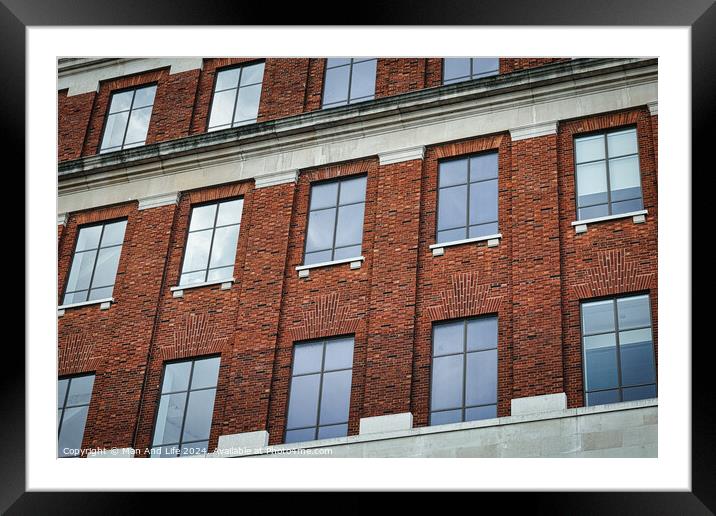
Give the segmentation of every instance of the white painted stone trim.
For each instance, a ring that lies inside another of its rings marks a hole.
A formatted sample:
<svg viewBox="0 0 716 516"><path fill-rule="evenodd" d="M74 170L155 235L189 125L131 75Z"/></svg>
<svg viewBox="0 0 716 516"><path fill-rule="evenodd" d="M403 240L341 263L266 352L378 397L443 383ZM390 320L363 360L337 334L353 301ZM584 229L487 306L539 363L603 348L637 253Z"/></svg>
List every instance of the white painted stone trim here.
<svg viewBox="0 0 716 516"><path fill-rule="evenodd" d="M186 290L221 284L220 290L229 290L235 281L235 278L232 278L206 282L198 283L187 285L181 285L170 287L170 292L171 290L173 298L183 298L184 294L184 290Z"/></svg>
<svg viewBox="0 0 716 516"><path fill-rule="evenodd" d="M290 170L288 171L283 171L272 174L261 176L257 176L255 179L255 187L256 189L268 187L286 183L296 183L298 176L298 170Z"/></svg>
<svg viewBox="0 0 716 516"><path fill-rule="evenodd" d="M511 416L517 416L547 412L567 410L567 398L565 393L551 394L511 399Z"/></svg>
<svg viewBox="0 0 716 516"><path fill-rule="evenodd" d="M601 222L622 219L631 217L634 223L645 223L645 217L648 213L648 210L644 209L637 211L600 217L589 219L574 221L570 223L575 229L575 233L586 233L588 225Z"/></svg>
<svg viewBox="0 0 716 516"><path fill-rule="evenodd" d="M454 246L479 242L487 241L488 248L498 246L502 236L501 232L496 234L483 236L447 242L433 244L428 247L432 250L432 256L440 256L444 255L444 248Z"/></svg>
<svg viewBox="0 0 716 516"><path fill-rule="evenodd" d="M557 121L545 121L547 122L538 123L531 125L520 127L510 129L511 140L516 141L549 135L557 133Z"/></svg>
<svg viewBox="0 0 716 516"><path fill-rule="evenodd" d="M418 146L395 150L379 154L379 163L381 166L414 160L424 160L425 146L421 145Z"/></svg>
<svg viewBox="0 0 716 516"><path fill-rule="evenodd" d="M355 257L337 260L306 265L300 265L295 267L295 269L298 273L298 278L308 278L310 269L320 268L325 267L347 263L350 263L350 270L359 269L365 258L364 256Z"/></svg>
<svg viewBox="0 0 716 516"><path fill-rule="evenodd" d="M66 213L61 213L57 215L57 225L66 225L68 218L68 214Z"/></svg>
<svg viewBox="0 0 716 516"><path fill-rule="evenodd" d="M259 453L261 449L267 447L269 442L269 433L264 430L259 431L247 432L219 436L217 450L207 455L209 457L233 456Z"/></svg>
<svg viewBox="0 0 716 516"><path fill-rule="evenodd" d="M92 451L87 454L87 458L111 458L130 459L134 458L134 449L131 447L124 448L113 448L104 450L100 450Z"/></svg>
<svg viewBox="0 0 716 516"><path fill-rule="evenodd" d="M658 115L658 101L655 101L647 103L647 106L652 116L657 115Z"/></svg>
<svg viewBox="0 0 716 516"><path fill-rule="evenodd" d="M176 205L179 199L179 192L173 192L171 193L158 195L146 197L138 199L138 210L142 210L164 206L173 204Z"/></svg>
<svg viewBox="0 0 716 516"><path fill-rule="evenodd" d="M58 316L64 315L65 311L73 308L93 305L98 304L100 305L100 309L105 310L109 308L111 304L115 302L113 297L107 298L76 303L69 304L65 305L61 305L57 307L58 312Z"/></svg>
<svg viewBox="0 0 716 516"><path fill-rule="evenodd" d="M359 422L359 435L399 431L412 429L413 425L413 416L411 412L361 418Z"/></svg>

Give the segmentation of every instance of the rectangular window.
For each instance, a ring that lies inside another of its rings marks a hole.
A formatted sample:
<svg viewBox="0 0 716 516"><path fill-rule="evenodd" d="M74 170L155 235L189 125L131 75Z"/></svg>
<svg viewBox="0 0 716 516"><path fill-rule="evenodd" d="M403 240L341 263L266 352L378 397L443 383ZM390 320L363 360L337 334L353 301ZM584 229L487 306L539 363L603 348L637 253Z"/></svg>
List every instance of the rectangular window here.
<svg viewBox="0 0 716 516"><path fill-rule="evenodd" d="M146 139L156 91L156 84L113 93L111 99L103 134L102 143L100 147L100 153L110 152L144 145Z"/></svg>
<svg viewBox="0 0 716 516"><path fill-rule="evenodd" d="M493 418L497 417L497 363L498 320L496 316L488 316L438 323L433 326L433 341L430 414L430 425L434 425Z"/></svg>
<svg viewBox="0 0 716 516"><path fill-rule="evenodd" d="M95 375L91 374L74 376L58 379L58 417L57 421L58 443L58 457L74 457L79 456L82 443Z"/></svg>
<svg viewBox="0 0 716 516"><path fill-rule="evenodd" d="M243 199L235 199L196 206L192 209L181 274L180 285L189 285L197 283L227 281L232 279L242 214L243 204Z"/></svg>
<svg viewBox="0 0 716 516"><path fill-rule="evenodd" d="M254 123L257 119L265 63L261 62L222 70L217 73L208 127L208 131L214 131Z"/></svg>
<svg viewBox="0 0 716 516"><path fill-rule="evenodd" d="M289 399L285 442L290 443L345 436L347 436L352 375L354 337L342 337L320 340L294 345L293 365Z"/></svg>
<svg viewBox="0 0 716 516"><path fill-rule="evenodd" d="M495 75L499 73L499 58L445 58L443 61L443 84L449 84Z"/></svg>
<svg viewBox="0 0 716 516"><path fill-rule="evenodd" d="M462 158L441 161L439 165L438 190L437 243L449 242L498 234L498 152L490 152Z"/></svg>
<svg viewBox="0 0 716 516"><path fill-rule="evenodd" d="M122 248L127 220L120 220L80 228L65 291L63 302L64 305L89 301L111 298Z"/></svg>
<svg viewBox="0 0 716 516"><path fill-rule="evenodd" d="M357 257L361 256L366 184L367 180L366 175L313 184L311 188L310 201L304 259L304 265Z"/></svg>
<svg viewBox="0 0 716 516"><path fill-rule="evenodd" d="M578 219L582 220L642 210L643 206L636 128L614 130L597 134L575 137L575 158Z"/></svg>
<svg viewBox="0 0 716 516"><path fill-rule="evenodd" d="M326 63L322 108L345 105L374 99L375 89L377 58L327 58Z"/></svg>
<svg viewBox="0 0 716 516"><path fill-rule="evenodd" d="M172 457L207 453L220 363L220 356L168 363L164 367L161 394L153 436L151 457Z"/></svg>
<svg viewBox="0 0 716 516"><path fill-rule="evenodd" d="M584 378L586 405L596 405L657 397L654 348L652 338L649 294L619 297L597 301L581 303L583 356L584 364Z"/></svg>

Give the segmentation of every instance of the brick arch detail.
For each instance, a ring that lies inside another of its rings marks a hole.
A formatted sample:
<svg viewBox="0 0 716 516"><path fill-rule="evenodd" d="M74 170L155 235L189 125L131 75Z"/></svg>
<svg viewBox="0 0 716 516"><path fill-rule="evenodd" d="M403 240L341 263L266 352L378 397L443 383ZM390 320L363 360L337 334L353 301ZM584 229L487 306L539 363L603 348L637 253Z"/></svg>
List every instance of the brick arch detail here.
<svg viewBox="0 0 716 516"><path fill-rule="evenodd" d="M174 330L173 342L160 346L159 355L162 360L170 360L219 353L228 349L230 342L229 336L220 334L209 315L191 313L181 318Z"/></svg>
<svg viewBox="0 0 716 516"><path fill-rule="evenodd" d="M93 339L89 338L87 333L83 332L78 332L69 335L58 347L58 372L59 376L71 375L91 372L99 370L102 364L102 357L96 355L92 344Z"/></svg>
<svg viewBox="0 0 716 516"><path fill-rule="evenodd" d="M498 312L503 299L503 295L494 295L489 284L480 284L478 272L454 273L451 278L451 286L440 292L440 302L427 308L432 321L471 316Z"/></svg>
<svg viewBox="0 0 716 516"><path fill-rule="evenodd" d="M349 306L341 302L340 295L334 292L317 298L311 305L303 309L301 321L289 330L292 340L297 341L313 339L357 332L361 319L348 316Z"/></svg>
<svg viewBox="0 0 716 516"><path fill-rule="evenodd" d="M617 250L606 250L598 253L595 265L585 270L585 281L574 286L574 291L579 299L583 299L646 290L651 288L656 277L656 273L639 273L641 268L636 260L628 260L624 249Z"/></svg>

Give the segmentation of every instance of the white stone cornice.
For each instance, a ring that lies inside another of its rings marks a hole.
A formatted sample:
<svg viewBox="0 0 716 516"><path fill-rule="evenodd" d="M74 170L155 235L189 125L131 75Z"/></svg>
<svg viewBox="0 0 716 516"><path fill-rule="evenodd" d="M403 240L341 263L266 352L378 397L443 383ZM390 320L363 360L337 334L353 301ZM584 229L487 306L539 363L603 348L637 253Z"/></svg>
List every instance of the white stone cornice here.
<svg viewBox="0 0 716 516"><path fill-rule="evenodd" d="M178 203L179 196L178 192L172 192L172 193L150 196L138 199L139 204L138 209L142 210L164 206Z"/></svg>
<svg viewBox="0 0 716 516"><path fill-rule="evenodd" d="M298 170L290 170L288 171L283 171L272 174L261 176L257 176L255 179L255 187L256 189L268 187L286 183L296 183L298 175Z"/></svg>
<svg viewBox="0 0 716 516"><path fill-rule="evenodd" d="M66 213L61 213L57 215L57 225L66 225L68 218L68 214Z"/></svg>
<svg viewBox="0 0 716 516"><path fill-rule="evenodd" d="M420 160L424 159L425 146L418 146L394 150L382 153L379 154L379 163L381 166L414 160Z"/></svg>
<svg viewBox="0 0 716 516"><path fill-rule="evenodd" d="M652 116L657 115L658 115L658 101L655 101L647 103L647 106Z"/></svg>
<svg viewBox="0 0 716 516"><path fill-rule="evenodd" d="M548 121L510 129L510 133L512 141L516 141L526 139L549 135L557 133L557 121Z"/></svg>

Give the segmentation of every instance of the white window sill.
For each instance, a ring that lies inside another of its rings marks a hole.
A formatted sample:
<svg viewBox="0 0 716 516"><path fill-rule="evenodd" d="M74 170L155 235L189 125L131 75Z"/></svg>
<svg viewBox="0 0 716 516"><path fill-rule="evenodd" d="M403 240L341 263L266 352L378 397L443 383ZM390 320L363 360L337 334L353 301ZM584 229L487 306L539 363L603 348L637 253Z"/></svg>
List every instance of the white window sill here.
<svg viewBox="0 0 716 516"><path fill-rule="evenodd" d="M63 316L66 310L78 307L89 306L99 304L101 310L105 310L109 309L111 304L114 303L114 298L104 298L100 299L76 303L61 305L57 307L57 313L58 317Z"/></svg>
<svg viewBox="0 0 716 516"><path fill-rule="evenodd" d="M589 219L574 221L570 223L575 229L575 233L579 234L587 232L587 226L590 224L632 217L634 224L645 223L645 217L649 212L645 209L637 211L624 213Z"/></svg>
<svg viewBox="0 0 716 516"><path fill-rule="evenodd" d="M310 269L320 268L347 263L350 263L350 269L361 269L362 263L365 259L364 256L355 257L337 260L306 265L295 266L295 268L298 272L298 278L305 278L309 277Z"/></svg>
<svg viewBox="0 0 716 516"><path fill-rule="evenodd" d="M429 247L432 251L432 256L440 256L444 255L444 248L454 246L479 242L487 241L487 247L494 247L498 246L502 236L501 232L496 234L483 236L447 242L444 242L430 245Z"/></svg>
<svg viewBox="0 0 716 516"><path fill-rule="evenodd" d="M226 279L216 280L214 281L182 285L171 287L170 290L174 298L182 298L184 295L184 290L186 290L216 285L221 285L221 290L229 290L233 284L236 278L228 278Z"/></svg>

